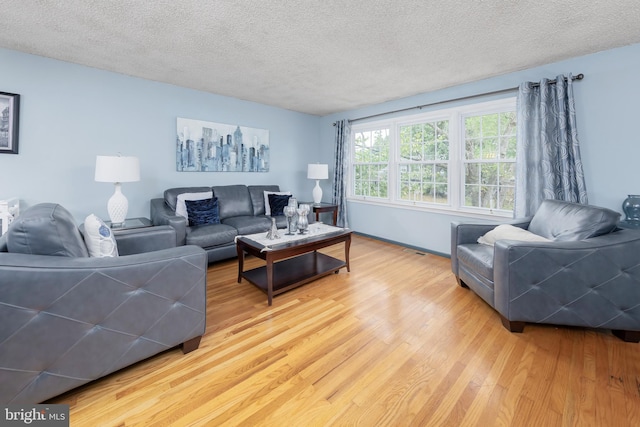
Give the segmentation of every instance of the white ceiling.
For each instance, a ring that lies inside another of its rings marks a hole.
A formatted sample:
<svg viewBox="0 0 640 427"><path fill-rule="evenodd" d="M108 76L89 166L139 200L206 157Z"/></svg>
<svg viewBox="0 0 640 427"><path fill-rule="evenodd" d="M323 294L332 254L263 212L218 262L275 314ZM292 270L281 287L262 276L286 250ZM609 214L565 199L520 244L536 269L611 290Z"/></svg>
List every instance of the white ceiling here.
<svg viewBox="0 0 640 427"><path fill-rule="evenodd" d="M636 0L351 0L209 0L0 0L0 47L21 51L130 75L316 115L325 115L443 88L621 46L640 42L640 2Z"/></svg>

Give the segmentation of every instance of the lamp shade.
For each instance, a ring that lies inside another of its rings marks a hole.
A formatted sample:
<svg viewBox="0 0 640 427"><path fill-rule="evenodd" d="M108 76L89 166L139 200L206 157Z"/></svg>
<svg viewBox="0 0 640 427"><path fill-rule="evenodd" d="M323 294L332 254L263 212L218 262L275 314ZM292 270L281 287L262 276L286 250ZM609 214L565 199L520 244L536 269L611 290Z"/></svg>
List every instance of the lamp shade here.
<svg viewBox="0 0 640 427"><path fill-rule="evenodd" d="M317 180L324 179L328 179L328 164L308 164L308 173L307 175L308 179L313 179Z"/></svg>
<svg viewBox="0 0 640 427"><path fill-rule="evenodd" d="M139 159L136 157L112 156L96 156L95 181L102 182L120 183L125 182L134 182L140 180L140 172Z"/></svg>

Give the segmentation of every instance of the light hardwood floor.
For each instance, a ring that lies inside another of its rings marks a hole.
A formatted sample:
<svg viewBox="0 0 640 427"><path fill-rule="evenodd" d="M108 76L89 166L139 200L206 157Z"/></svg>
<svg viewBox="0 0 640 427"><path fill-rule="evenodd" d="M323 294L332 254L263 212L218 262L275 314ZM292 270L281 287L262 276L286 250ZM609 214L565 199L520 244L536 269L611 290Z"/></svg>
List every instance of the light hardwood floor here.
<svg viewBox="0 0 640 427"><path fill-rule="evenodd" d="M274 305L268 308L265 294L246 282L236 284L237 266L235 259L213 265L208 272L208 302L207 331L198 350L186 355L175 348L50 401L71 404L71 426L197 425L288 426L463 426L625 426L640 425L640 345L622 342L606 331L562 327L527 325L522 335L505 331L497 314L474 293L456 285L448 259L355 235L351 250L351 273L344 270L274 298ZM342 244L322 251L342 258ZM247 258L247 267L262 265L262 260Z"/></svg>

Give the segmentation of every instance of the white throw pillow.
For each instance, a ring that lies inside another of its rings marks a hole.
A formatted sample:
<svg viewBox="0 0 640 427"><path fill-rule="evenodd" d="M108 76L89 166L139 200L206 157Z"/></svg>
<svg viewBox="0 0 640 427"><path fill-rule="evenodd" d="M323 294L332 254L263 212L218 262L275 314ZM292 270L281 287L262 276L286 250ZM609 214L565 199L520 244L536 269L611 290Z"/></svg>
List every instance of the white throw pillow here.
<svg viewBox="0 0 640 427"><path fill-rule="evenodd" d="M510 240L536 242L549 242L551 240L533 233L527 230L508 224L501 224L476 240L482 244L493 246L497 240Z"/></svg>
<svg viewBox="0 0 640 427"><path fill-rule="evenodd" d="M271 194L280 195L291 195L293 194L289 191L285 192L277 192L263 191L264 195L265 213L266 217L271 215L271 210L268 196Z"/></svg>
<svg viewBox="0 0 640 427"><path fill-rule="evenodd" d="M99 218L95 214L91 214L84 220L84 238L85 244L91 257L114 257L118 256L117 244L111 229Z"/></svg>
<svg viewBox="0 0 640 427"><path fill-rule="evenodd" d="M185 200L202 200L209 199L213 197L212 190L207 192L191 193L182 193L177 196L176 207L176 214L188 219L188 215L186 207Z"/></svg>

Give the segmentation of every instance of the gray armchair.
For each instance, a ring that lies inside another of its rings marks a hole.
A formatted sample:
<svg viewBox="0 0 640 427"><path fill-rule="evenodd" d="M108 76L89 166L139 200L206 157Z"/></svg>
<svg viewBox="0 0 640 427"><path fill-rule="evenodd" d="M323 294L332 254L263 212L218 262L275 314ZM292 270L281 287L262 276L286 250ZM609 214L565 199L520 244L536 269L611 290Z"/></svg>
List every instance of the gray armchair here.
<svg viewBox="0 0 640 427"><path fill-rule="evenodd" d="M207 260L205 251L195 246L176 247L175 231L168 226L126 231L116 236L121 256L110 258L89 258L79 230L68 211L56 204L40 204L26 210L12 224L7 233L0 238L0 404L38 403L168 349L180 345L185 353L197 348L205 329L206 279Z"/></svg>
<svg viewBox="0 0 640 427"><path fill-rule="evenodd" d="M603 208L549 200L545 200L533 218L512 221L511 224L552 240L548 242L534 242L510 240L497 240L493 247L477 242L478 238L494 228L495 224L471 224L455 222L451 226L451 266L459 285L471 289L499 313L504 326L512 332L522 332L526 323L539 323L609 329L622 340L633 342L640 342L640 232L636 230L622 230L617 227L619 213Z"/></svg>

